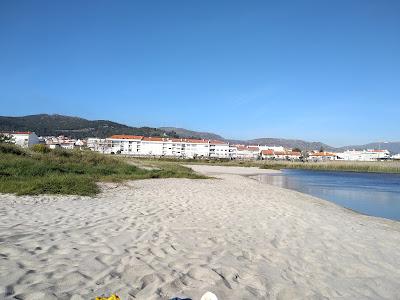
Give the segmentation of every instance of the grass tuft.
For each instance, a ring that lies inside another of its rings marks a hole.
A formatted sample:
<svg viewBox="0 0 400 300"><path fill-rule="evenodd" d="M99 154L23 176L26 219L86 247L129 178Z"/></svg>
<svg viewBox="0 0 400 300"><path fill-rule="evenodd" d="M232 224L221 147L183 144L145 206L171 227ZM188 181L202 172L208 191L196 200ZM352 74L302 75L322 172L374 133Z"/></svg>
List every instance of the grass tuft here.
<svg viewBox="0 0 400 300"><path fill-rule="evenodd" d="M0 193L14 193L20 195L57 194L93 195L100 192L96 182L103 181L118 182L124 180L129 180L155 178L208 178L197 174L191 169L175 164L175 166L169 165L159 168L147 170L129 163L122 159L88 151L71 151L58 149L49 151L37 147L31 150L25 150L17 146L8 144L0 144Z"/></svg>

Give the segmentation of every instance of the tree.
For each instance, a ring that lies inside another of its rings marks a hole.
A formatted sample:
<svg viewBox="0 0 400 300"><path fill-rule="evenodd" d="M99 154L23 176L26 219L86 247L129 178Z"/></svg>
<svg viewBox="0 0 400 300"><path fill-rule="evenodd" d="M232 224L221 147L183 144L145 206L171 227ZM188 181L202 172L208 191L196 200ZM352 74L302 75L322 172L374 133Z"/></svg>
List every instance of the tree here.
<svg viewBox="0 0 400 300"><path fill-rule="evenodd" d="M323 149L322 145L319 151L320 153L324 152L324 147Z"/></svg>
<svg viewBox="0 0 400 300"><path fill-rule="evenodd" d="M10 143L12 142L12 138L10 136L2 134L0 134L0 143Z"/></svg>
<svg viewBox="0 0 400 300"><path fill-rule="evenodd" d="M302 152L300 148L296 147L292 149L292 152L300 152L301 153Z"/></svg>

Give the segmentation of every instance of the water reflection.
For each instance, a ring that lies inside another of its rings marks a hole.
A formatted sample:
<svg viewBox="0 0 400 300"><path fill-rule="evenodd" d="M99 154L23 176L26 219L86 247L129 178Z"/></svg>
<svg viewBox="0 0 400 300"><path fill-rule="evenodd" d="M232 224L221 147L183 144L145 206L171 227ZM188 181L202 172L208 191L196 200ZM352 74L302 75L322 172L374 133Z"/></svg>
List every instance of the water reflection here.
<svg viewBox="0 0 400 300"><path fill-rule="evenodd" d="M333 172L319 171L297 170L284 170L279 174L265 174L257 176L257 179L265 183L302 192L324 199L334 202L340 205L360 212L365 214L387 218L396 220L400 220L400 175L394 174L351 173L347 172Z"/></svg>

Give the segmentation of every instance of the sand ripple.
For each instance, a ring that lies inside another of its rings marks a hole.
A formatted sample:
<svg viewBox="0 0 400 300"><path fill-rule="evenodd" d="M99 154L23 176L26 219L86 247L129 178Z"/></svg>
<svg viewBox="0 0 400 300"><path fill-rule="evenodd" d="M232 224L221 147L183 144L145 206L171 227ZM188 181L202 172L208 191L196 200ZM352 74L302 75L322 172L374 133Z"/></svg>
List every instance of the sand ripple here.
<svg viewBox="0 0 400 300"><path fill-rule="evenodd" d="M97 295L117 293L124 299L166 299L183 296L199 299L206 290L212 291L221 299L400 299L400 223L359 215L330 203L302 194L262 184L251 179L232 174L225 174L214 180L162 179L137 181L118 186L108 184L103 186L104 192L95 198L46 196L30 197L0 196L0 299L91 299Z"/></svg>

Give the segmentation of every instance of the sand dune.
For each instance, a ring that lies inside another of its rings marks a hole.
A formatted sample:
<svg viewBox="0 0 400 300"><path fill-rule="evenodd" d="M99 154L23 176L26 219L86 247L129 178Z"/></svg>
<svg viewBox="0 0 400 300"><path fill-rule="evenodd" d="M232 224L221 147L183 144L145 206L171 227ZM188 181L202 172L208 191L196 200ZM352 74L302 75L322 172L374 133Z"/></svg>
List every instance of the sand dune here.
<svg viewBox="0 0 400 300"><path fill-rule="evenodd" d="M129 182L122 185L104 184L103 191L98 197L56 196L18 197L11 195L0 195L0 298L11 299L92 299L96 296L117 293L123 299L167 299L175 297L198 299L208 290L213 292L221 299L400 299L400 223L360 215L330 203L303 194L266 185L236 174L255 172L249 169L230 169L207 166L192 166L197 170L220 178L211 180L159 179Z"/></svg>

